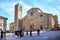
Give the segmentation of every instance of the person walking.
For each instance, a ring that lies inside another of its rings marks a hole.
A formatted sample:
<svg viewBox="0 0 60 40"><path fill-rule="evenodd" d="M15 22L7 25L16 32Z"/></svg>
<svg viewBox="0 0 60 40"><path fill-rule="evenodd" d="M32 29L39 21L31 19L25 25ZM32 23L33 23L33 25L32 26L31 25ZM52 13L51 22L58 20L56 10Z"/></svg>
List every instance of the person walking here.
<svg viewBox="0 0 60 40"><path fill-rule="evenodd" d="M22 37L22 28L20 31L20 37Z"/></svg>
<svg viewBox="0 0 60 40"><path fill-rule="evenodd" d="M3 38L3 31L1 29L1 38Z"/></svg>
<svg viewBox="0 0 60 40"><path fill-rule="evenodd" d="M15 35L19 36L18 35L18 31L15 31Z"/></svg>
<svg viewBox="0 0 60 40"><path fill-rule="evenodd" d="M26 35L28 35L28 31L26 31Z"/></svg>
<svg viewBox="0 0 60 40"><path fill-rule="evenodd" d="M37 33L38 37L40 34L40 30L38 28Z"/></svg>
<svg viewBox="0 0 60 40"><path fill-rule="evenodd" d="M32 30L30 30L30 36L32 36Z"/></svg>

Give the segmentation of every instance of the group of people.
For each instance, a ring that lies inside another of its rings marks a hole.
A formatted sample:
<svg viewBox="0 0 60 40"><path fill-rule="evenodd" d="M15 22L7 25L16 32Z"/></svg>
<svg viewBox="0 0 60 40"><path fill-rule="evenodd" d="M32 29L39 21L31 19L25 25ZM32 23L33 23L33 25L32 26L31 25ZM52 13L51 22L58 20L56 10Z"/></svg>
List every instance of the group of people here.
<svg viewBox="0 0 60 40"><path fill-rule="evenodd" d="M15 30L15 35L19 36L20 37L24 36L23 31L24 30L17 30L16 32Z"/></svg>
<svg viewBox="0 0 60 40"><path fill-rule="evenodd" d="M15 35L17 35L19 37L23 37L24 35L24 30L20 29L22 30L19 30L15 31ZM2 39L5 35L5 31L4 33L1 29L0 34L1 34L0 36ZM40 35L40 30L38 29L37 31L37 35ZM32 30L30 30L30 36L32 36ZM26 31L26 35L28 35L28 31Z"/></svg>
<svg viewBox="0 0 60 40"><path fill-rule="evenodd" d="M19 37L23 37L24 35L24 34L23 30L18 30L20 31L15 31L15 35L17 35ZM37 33L38 37L40 34L40 30L38 28ZM32 36L32 29L30 32L30 36ZM28 31L26 31L26 35L28 35Z"/></svg>
<svg viewBox="0 0 60 40"><path fill-rule="evenodd" d="M37 33L38 37L40 34L40 30L38 28ZM32 36L32 31L30 31L30 36Z"/></svg>

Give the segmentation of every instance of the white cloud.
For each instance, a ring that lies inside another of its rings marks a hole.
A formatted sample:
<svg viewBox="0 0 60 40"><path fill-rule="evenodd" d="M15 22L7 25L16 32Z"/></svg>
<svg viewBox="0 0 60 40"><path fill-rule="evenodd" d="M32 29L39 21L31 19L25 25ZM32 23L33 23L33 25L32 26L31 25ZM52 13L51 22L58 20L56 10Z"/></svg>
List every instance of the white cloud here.
<svg viewBox="0 0 60 40"><path fill-rule="evenodd" d="M15 4L19 3L17 2L10 2L8 3L0 3L1 6L0 7L1 8L10 15L14 14L14 8ZM23 2L19 1L20 5L21 3L23 7L23 9L27 10L31 8L32 7L27 4Z"/></svg>
<svg viewBox="0 0 60 40"><path fill-rule="evenodd" d="M58 15L60 13L60 11L55 8L53 8L49 7L47 11L48 12L54 14L54 15ZM57 13L58 13L58 14L57 14Z"/></svg>
<svg viewBox="0 0 60 40"><path fill-rule="evenodd" d="M60 7L53 7L45 6L47 7L42 6L38 7L41 8L42 11L45 12L53 14L53 15L58 15L59 13L60 16L60 10L59 12L60 8ZM58 13L58 14L57 14L57 13Z"/></svg>
<svg viewBox="0 0 60 40"><path fill-rule="evenodd" d="M0 3L1 7L0 5L0 8L2 8L4 13L4 11L7 12L8 14L12 14L10 13L14 11L11 11L14 9L12 8L13 6L9 4L11 3Z"/></svg>

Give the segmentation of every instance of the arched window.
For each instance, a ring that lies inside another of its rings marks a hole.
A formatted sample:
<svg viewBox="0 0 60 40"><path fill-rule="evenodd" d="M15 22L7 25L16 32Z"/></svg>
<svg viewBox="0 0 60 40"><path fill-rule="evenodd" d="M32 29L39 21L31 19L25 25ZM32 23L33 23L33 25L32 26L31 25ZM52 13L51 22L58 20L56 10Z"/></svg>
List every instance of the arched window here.
<svg viewBox="0 0 60 40"><path fill-rule="evenodd" d="M30 29L33 29L34 28L34 24L32 24L31 26L30 24Z"/></svg>
<svg viewBox="0 0 60 40"><path fill-rule="evenodd" d="M30 16L33 16L34 15L34 11L33 10L30 14Z"/></svg>

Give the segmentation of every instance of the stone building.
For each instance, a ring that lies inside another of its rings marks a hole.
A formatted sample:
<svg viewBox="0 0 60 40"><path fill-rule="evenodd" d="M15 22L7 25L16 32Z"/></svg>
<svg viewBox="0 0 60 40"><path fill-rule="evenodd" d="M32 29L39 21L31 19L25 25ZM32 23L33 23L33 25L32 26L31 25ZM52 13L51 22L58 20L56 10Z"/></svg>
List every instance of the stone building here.
<svg viewBox="0 0 60 40"><path fill-rule="evenodd" d="M58 26L58 19L56 15L49 14L44 12L40 9L39 8L32 8L27 11L27 15L25 17L22 18L22 16L19 16L22 15L22 7L21 4L17 4L17 5L15 5L16 7L15 7L15 25L17 27L17 29L24 29L25 31L30 31L30 30L37 30L37 29L46 30L46 29L51 29L54 28L55 26ZM17 20L20 19L20 21ZM18 5L20 5L19 7ZM18 11L17 9L19 9ZM20 27L20 28L18 28L18 27ZM17 25L20 25L20 26ZM20 22L18 23L18 22ZM19 12L20 11L20 12ZM19 14L19 15L18 14ZM21 18L21 19L20 19Z"/></svg>
<svg viewBox="0 0 60 40"><path fill-rule="evenodd" d="M3 30L5 33L6 29L7 23L6 23L8 18L6 18L2 16L0 16L0 30Z"/></svg>
<svg viewBox="0 0 60 40"><path fill-rule="evenodd" d="M58 26L58 22L57 17L56 15L48 14L49 13L44 13L41 9L37 8L32 8L27 11L27 15L23 18L22 19L22 28L24 28L27 32L27 30L31 30L32 28L32 30L43 29L41 30L51 29L55 27L56 26Z"/></svg>
<svg viewBox="0 0 60 40"><path fill-rule="evenodd" d="M22 5L18 3L18 4L15 5L15 20L14 18L15 24L15 30L20 30L21 26L21 22L22 14Z"/></svg>
<svg viewBox="0 0 60 40"><path fill-rule="evenodd" d="M10 32L14 32L15 31L14 22L13 22L9 24L9 30Z"/></svg>

